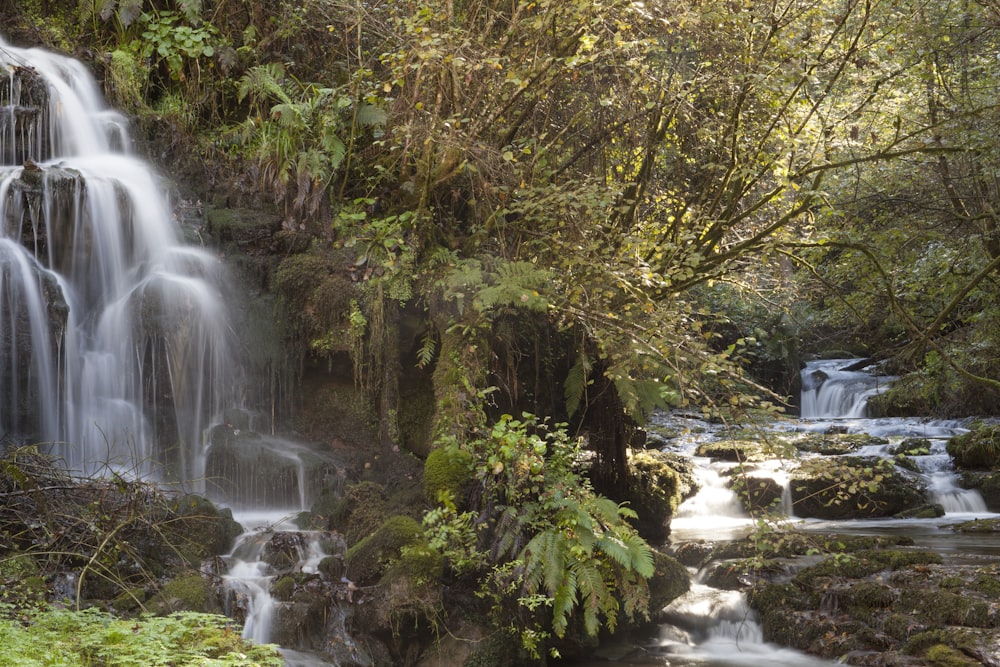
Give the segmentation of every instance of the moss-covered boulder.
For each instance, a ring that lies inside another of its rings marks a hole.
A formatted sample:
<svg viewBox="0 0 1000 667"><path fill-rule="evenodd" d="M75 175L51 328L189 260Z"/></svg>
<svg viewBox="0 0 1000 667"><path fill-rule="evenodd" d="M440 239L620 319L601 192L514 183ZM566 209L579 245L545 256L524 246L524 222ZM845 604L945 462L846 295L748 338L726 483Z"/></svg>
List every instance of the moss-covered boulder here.
<svg viewBox="0 0 1000 667"><path fill-rule="evenodd" d="M938 554L930 552L873 549L850 554L837 554L801 571L789 582L759 582L749 595L750 604L760 614L766 639L828 658L837 658L847 653L878 656L878 663L858 663L900 667L912 665L991 664L986 658L995 654L1000 617L994 596L1000 588L997 566L943 565ZM939 662L959 656L976 662Z"/></svg>
<svg viewBox="0 0 1000 667"><path fill-rule="evenodd" d="M791 474L790 487L795 516L829 519L870 518L891 516L928 504L926 488L917 476L897 468L890 459L851 456L807 459Z"/></svg>
<svg viewBox="0 0 1000 667"><path fill-rule="evenodd" d="M147 608L155 613L164 615L177 611L187 611L219 613L222 611L210 580L200 572L190 571L167 581L160 590L147 604Z"/></svg>
<svg viewBox="0 0 1000 667"><path fill-rule="evenodd" d="M656 618L660 611L675 599L687 592L690 588L690 576L686 567L675 558L654 549L652 553L654 558L654 574L648 582L650 595L649 610L652 618Z"/></svg>
<svg viewBox="0 0 1000 667"><path fill-rule="evenodd" d="M196 565L205 558L227 553L231 548L236 538L243 533L243 527L233 519L231 510L227 508L220 508L204 497L196 494L187 494L173 499L170 507L176 518L163 524L164 537L173 545L173 553L179 554L189 565Z"/></svg>
<svg viewBox="0 0 1000 667"><path fill-rule="evenodd" d="M368 585L376 583L381 575L386 572L389 565L400 558L401 547L418 543L423 539L423 528L412 516L395 515L390 517L373 533L348 549L346 564L349 578L359 585Z"/></svg>
<svg viewBox="0 0 1000 667"><path fill-rule="evenodd" d="M867 434L854 434L830 432L787 434L784 438L800 452L832 456L852 454L864 447L888 445L888 440Z"/></svg>
<svg viewBox="0 0 1000 667"><path fill-rule="evenodd" d="M754 474L745 471L741 468L735 468L732 472L729 486L736 494L741 503L748 513L754 515L779 509L784 492L784 485L771 477Z"/></svg>
<svg viewBox="0 0 1000 667"><path fill-rule="evenodd" d="M1000 425L981 425L965 434L953 436L946 445L947 452L952 458L956 467L963 469L1000 470Z"/></svg>
<svg viewBox="0 0 1000 667"><path fill-rule="evenodd" d="M424 467L424 489L427 500L433 503L438 502L441 494L446 493L460 506L467 494L467 488L472 478L472 457L467 451L456 447L439 447L428 454Z"/></svg>
<svg viewBox="0 0 1000 667"><path fill-rule="evenodd" d="M714 461L745 462L759 462L773 458L770 450L766 443L749 440L720 440L700 444L695 451L696 456L709 458Z"/></svg>
<svg viewBox="0 0 1000 667"><path fill-rule="evenodd" d="M629 460L632 476L630 485L621 498L637 515L634 524L640 535L648 541L655 544L664 542L669 537L669 523L678 505L687 497L697 491L690 461L674 454L652 450L644 450L634 454Z"/></svg>

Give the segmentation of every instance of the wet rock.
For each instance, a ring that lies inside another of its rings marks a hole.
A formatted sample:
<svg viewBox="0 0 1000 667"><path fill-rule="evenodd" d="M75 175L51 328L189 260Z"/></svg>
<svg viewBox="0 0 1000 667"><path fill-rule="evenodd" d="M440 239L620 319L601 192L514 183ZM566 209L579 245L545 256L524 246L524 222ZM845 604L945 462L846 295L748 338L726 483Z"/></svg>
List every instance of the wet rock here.
<svg viewBox="0 0 1000 667"><path fill-rule="evenodd" d="M767 460L773 457L766 444L754 441L744 440L721 440L716 442L704 443L698 446L695 452L695 456L707 457L714 461L747 462L757 462Z"/></svg>
<svg viewBox="0 0 1000 667"><path fill-rule="evenodd" d="M759 612L763 623L765 638L825 657L836 658L849 654L849 664L895 666L922 664L941 665L993 665L1000 627L1000 612L996 599L1000 586L1000 566L944 565L936 552L867 550L853 554L838 554L802 570L789 582L761 582L750 594L751 606ZM948 656L971 662L941 662Z"/></svg>
<svg viewBox="0 0 1000 667"><path fill-rule="evenodd" d="M755 514L772 510L780 506L784 491L784 486L773 478L754 475L746 475L737 473L733 475L729 486L735 493L748 513Z"/></svg>
<svg viewBox="0 0 1000 667"><path fill-rule="evenodd" d="M952 458L956 467L966 469L995 470L1000 469L1000 425L996 424L982 425L964 434L953 436L946 445L947 452Z"/></svg>
<svg viewBox="0 0 1000 667"><path fill-rule="evenodd" d="M170 505L178 520L166 525L165 530L175 547L187 562L194 564L210 557L227 553L236 539L243 531L242 526L234 520L230 508L220 508L204 497L196 494L188 494L175 498Z"/></svg>
<svg viewBox="0 0 1000 667"><path fill-rule="evenodd" d="M649 608L652 615L667 606L670 602L679 597L690 589L690 576L686 567L674 558L654 549L653 553L654 561L654 574L648 583L650 595Z"/></svg>
<svg viewBox="0 0 1000 667"><path fill-rule="evenodd" d="M894 466L891 460L868 457L850 457L807 459L792 473L790 483L792 500L796 516L829 519L842 519L892 516L927 504L926 488L918 478Z"/></svg>
<svg viewBox="0 0 1000 667"><path fill-rule="evenodd" d="M642 537L653 544L663 543L669 537L669 523L679 504L698 490L693 478L690 461L671 453L647 450L635 453L629 460L632 476L630 485L620 500L625 501L639 516L632 522Z"/></svg>

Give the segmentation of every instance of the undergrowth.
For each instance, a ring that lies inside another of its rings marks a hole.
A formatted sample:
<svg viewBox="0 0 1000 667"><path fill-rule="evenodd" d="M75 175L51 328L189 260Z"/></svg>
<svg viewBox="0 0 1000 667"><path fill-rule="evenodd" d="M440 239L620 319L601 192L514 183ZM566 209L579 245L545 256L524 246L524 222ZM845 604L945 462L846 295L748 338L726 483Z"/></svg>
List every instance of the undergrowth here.
<svg viewBox="0 0 1000 667"><path fill-rule="evenodd" d="M120 619L93 608L81 611L57 608L29 611L22 609L15 612L8 605L0 605L0 667L190 667L281 667L285 662L273 645L253 645L243 640L238 632L231 629L229 619L216 615L181 611L164 617L145 616L139 619Z"/></svg>

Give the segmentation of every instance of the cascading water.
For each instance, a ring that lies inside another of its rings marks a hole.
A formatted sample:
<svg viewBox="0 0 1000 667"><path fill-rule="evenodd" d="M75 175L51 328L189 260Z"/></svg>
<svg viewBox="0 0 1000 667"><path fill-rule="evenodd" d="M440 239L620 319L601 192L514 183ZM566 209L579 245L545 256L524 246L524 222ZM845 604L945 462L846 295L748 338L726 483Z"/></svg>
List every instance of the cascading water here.
<svg viewBox="0 0 1000 667"><path fill-rule="evenodd" d="M271 641L284 612L295 606L272 596L272 582L279 574L310 588L323 604L351 594L351 584L343 576L344 539L329 532L298 531L288 518L309 507L319 483L331 489L330 476L339 473L336 463L298 442L253 432L251 415L239 405L241 377L229 353L234 339L219 290L223 282L221 261L210 253L185 245L157 178L147 164L131 154L126 119L104 105L94 80L80 62L39 49L19 49L0 41L0 432L13 441L43 442L75 472L88 476L110 470L130 476L182 483L186 489L205 493L236 510L250 530L241 536L217 573L227 585L230 611L244 621L244 636L258 642ZM345 630L346 613L336 605L312 616L323 620L311 631L315 637L336 635L338 650L361 654ZM289 665L328 664L312 655L287 652ZM295 644L310 648L313 638L287 632L281 636L295 635Z"/></svg>
<svg viewBox="0 0 1000 667"><path fill-rule="evenodd" d="M239 382L227 354L229 333L218 293L220 263L213 255L184 245L156 177L144 162L128 154L130 142L124 118L104 106L93 78L78 61L37 49L20 49L0 42L0 313L0 429L10 438L48 443L75 470L88 475L106 466L136 474L188 481L203 479L205 432L231 403Z"/></svg>
<svg viewBox="0 0 1000 667"><path fill-rule="evenodd" d="M808 362L801 373L802 386L801 397L801 415L803 419L864 418L868 400L888 388L894 378L875 375L859 370L859 366L863 367L864 359L834 359Z"/></svg>

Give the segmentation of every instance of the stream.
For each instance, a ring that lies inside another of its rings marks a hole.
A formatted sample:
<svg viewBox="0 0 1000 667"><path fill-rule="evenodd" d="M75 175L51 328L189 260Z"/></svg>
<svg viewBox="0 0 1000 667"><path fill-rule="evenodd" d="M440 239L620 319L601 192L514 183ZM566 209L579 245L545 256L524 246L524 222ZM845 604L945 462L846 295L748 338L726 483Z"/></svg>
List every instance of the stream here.
<svg viewBox="0 0 1000 667"><path fill-rule="evenodd" d="M215 572L224 582L229 613L244 624L244 636L260 643L294 635L306 649L315 636L337 637L336 651L346 659L362 652L344 629L355 589L342 568L347 545L334 532L299 530L294 519L311 504L313 492L334 477L338 466L297 443L251 433L249 417L241 416L244 380L229 353L231 325L227 320L220 261L210 252L186 243L156 172L131 152L125 117L105 107L94 79L76 60L36 49L22 49L0 42L0 185L0 310L7 314L0 323L0 427L6 434L54 443L51 453L82 475L107 470L164 481L193 480L193 491L214 495L204 479L223 480L226 503L246 530ZM816 533L903 534L954 563L973 558L1000 559L1000 545L990 536L945 533L940 527L972 518L993 517L977 493L960 489L943 445L950 436L966 431L967 420L865 419L865 403L893 381L856 370L857 360L812 361L803 371L802 419L775 421L772 430L867 433L898 442L910 436L929 439L929 452L913 458L945 515L935 519L828 521L798 520L786 493L785 519ZM762 630L742 594L706 586L701 572L692 572L692 591L668 606L658 632L642 646L643 657L599 664L804 666L833 664L764 642ZM664 413L655 415L652 426L673 434L665 449L692 459L701 490L682 504L672 522L671 546L698 540L717 542L745 537L754 524L725 483L724 469L733 466L693 455L698 445L721 436L720 427L691 416ZM292 573L316 592L315 600L341 600L334 608L299 607L275 597L277 578ZM289 667L333 666L305 651L284 649ZM787 488L788 462L768 463L768 474ZM872 446L863 454L887 456L887 446Z"/></svg>
<svg viewBox="0 0 1000 667"><path fill-rule="evenodd" d="M815 361L803 370L803 412L807 417L778 421L768 427L783 432L867 433L888 440L890 444L864 447L858 454L886 456L891 445L911 436L929 439L929 453L914 458L931 492L932 500L945 508L945 516L933 519L877 519L834 521L796 518L787 488L788 471L793 462L774 460L759 467L786 487L782 509L785 521L794 522L799 529L821 533L880 535L902 534L912 538L917 546L938 551L951 563L967 559L1000 558L1000 545L991 535L955 534L940 527L976 517L992 517L978 492L961 489L944 448L947 438L966 431L967 420L868 419L863 416L867 399L885 389L892 379L860 372L839 370L857 360ZM657 632L644 641L637 655L634 643L619 652L627 657L617 657L613 646L600 662L574 663L578 665L663 665L673 667L732 667L761 664L778 667L816 667L838 664L763 641L763 630L741 592L712 588L703 581L712 564L692 573L692 589L665 609ZM690 541L718 542L746 537L755 525L726 483L725 470L737 464L712 461L694 454L699 444L726 437L720 427L693 416L662 412L654 417L652 428L675 434L664 449L691 458L700 490L681 505L671 523L671 548ZM248 529L228 558L227 586L245 607L245 636L258 641L272 641L271 625L276 622L275 611L280 606L271 597L269 567L260 561L263 542L259 538L260 530L296 529L288 518L295 511L277 512L235 512ZM324 554L315 533L302 532L310 546L302 550L296 568L304 572L314 571ZM290 667L316 667L328 664L306 652L285 651Z"/></svg>
<svg viewBox="0 0 1000 667"><path fill-rule="evenodd" d="M971 519L998 516L988 512L979 492L961 489L944 448L949 437L966 431L967 420L936 420L905 418L868 419L864 417L867 399L886 389L893 379L845 369L859 360L811 361L803 371L802 419L777 422L770 427L778 431L864 433L887 439L891 444L863 448L858 454L887 456L890 445L912 437L926 438L932 443L926 455L913 457L927 482L933 501L944 506L945 516L932 519L866 519L835 521L796 518L787 491L787 464L775 460L766 465L772 477L786 486L781 513L799 529L823 534L904 535L913 539L916 546L939 551L947 562L959 563L969 560L982 564L984 557L1000 560L1000 546L994 536L953 533L940 527ZM715 589L701 582L710 565L700 572L692 571L692 590L666 607L659 633L643 646L649 661L605 662L599 664L733 667L747 665L802 667L838 664L765 642L755 613L748 608L743 593ZM698 445L719 438L721 428L694 417L666 413L656 416L653 426L682 434L672 440L666 449L692 458L701 490L681 505L671 523L671 547L693 540L715 542L745 537L755 524L725 483L724 470L736 465L693 456Z"/></svg>

